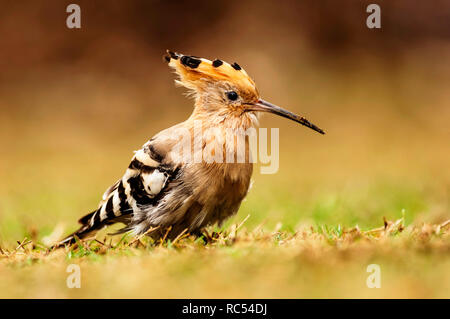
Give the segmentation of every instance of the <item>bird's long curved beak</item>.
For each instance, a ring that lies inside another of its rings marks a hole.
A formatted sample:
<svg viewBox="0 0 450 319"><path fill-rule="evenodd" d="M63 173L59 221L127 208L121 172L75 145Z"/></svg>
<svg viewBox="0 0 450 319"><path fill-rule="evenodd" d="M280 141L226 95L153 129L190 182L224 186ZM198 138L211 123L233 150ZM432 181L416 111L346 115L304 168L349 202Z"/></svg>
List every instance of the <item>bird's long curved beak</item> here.
<svg viewBox="0 0 450 319"><path fill-rule="evenodd" d="M267 112L275 114L292 120L303 125L312 129L321 134L325 134L325 132L321 129L307 120L306 118L299 116L293 113L259 98L258 102L252 104L248 104L246 111L254 111Z"/></svg>

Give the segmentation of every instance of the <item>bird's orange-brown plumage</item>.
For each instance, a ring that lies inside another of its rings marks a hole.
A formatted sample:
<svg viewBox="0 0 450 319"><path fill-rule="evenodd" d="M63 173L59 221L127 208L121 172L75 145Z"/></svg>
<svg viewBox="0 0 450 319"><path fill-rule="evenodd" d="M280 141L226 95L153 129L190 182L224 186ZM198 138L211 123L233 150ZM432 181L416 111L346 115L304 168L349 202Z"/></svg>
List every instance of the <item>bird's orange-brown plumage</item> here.
<svg viewBox="0 0 450 319"><path fill-rule="evenodd" d="M178 76L177 83L189 89L195 100L194 110L187 120L162 131L149 140L133 157L123 176L106 191L98 208L80 219L81 226L79 230L62 241L60 245L72 243L76 236L82 238L109 224L120 222L126 224L122 231L131 231L135 234L142 234L156 227L150 235L156 238L164 235L168 238L174 238L184 231L195 234L199 233L203 227L216 223L220 223L230 216L236 213L249 188L253 166L250 154L248 130L255 127L258 123L257 112L270 112L288 118L319 132L325 134L322 130L305 119L261 99L255 84L243 68L236 63L230 64L221 60L209 60L168 51L165 59ZM244 132L244 157L238 160L238 137ZM186 142L191 156L187 157L180 153L187 149L178 147ZM215 134L205 136L202 132L213 130ZM231 160L226 156L232 153ZM199 146L195 147L196 142L200 141ZM197 130L200 122L201 130Z"/></svg>

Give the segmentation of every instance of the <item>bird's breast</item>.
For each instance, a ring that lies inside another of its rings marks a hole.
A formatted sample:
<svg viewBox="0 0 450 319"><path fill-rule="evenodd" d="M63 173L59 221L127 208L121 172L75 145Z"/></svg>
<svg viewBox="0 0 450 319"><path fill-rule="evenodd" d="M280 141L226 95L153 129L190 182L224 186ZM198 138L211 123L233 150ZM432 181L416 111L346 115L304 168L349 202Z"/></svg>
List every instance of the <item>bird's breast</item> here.
<svg viewBox="0 0 450 319"><path fill-rule="evenodd" d="M205 204L211 201L221 202L226 201L234 202L243 200L249 188L253 167L251 163L214 163L210 164L202 163L189 166L186 170L186 176L191 180L193 192L196 196L198 201Z"/></svg>

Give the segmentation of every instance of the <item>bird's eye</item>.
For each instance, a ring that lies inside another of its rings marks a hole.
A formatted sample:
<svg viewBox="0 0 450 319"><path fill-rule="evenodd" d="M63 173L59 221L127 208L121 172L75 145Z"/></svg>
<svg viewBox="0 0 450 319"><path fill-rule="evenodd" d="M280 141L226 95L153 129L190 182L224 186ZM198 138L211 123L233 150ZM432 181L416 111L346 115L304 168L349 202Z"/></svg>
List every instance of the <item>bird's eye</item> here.
<svg viewBox="0 0 450 319"><path fill-rule="evenodd" d="M238 99L238 95L235 91L231 91L226 93L228 99L232 101L234 101Z"/></svg>

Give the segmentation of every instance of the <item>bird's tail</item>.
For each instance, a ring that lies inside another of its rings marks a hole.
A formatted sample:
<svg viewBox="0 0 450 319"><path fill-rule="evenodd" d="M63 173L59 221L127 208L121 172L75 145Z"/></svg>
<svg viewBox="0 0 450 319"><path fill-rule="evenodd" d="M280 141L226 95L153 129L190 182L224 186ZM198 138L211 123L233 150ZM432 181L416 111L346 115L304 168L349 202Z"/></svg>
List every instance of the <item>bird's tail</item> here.
<svg viewBox="0 0 450 319"><path fill-rule="evenodd" d="M53 247L60 247L73 244L76 242L76 238L82 239L93 234L104 227L119 222L124 222L126 225L131 215L132 211L125 194L125 189L122 180L119 180L107 190L103 196L103 200L96 210L82 217L79 221L81 227L76 231L65 238Z"/></svg>
<svg viewBox="0 0 450 319"><path fill-rule="evenodd" d="M92 223L94 217L98 210L96 210L82 217L78 222L83 225L77 230L73 233L69 235L59 242L52 247L54 248L58 248L76 243L77 238L82 239L86 237L91 234L95 233L97 231L102 227L102 223Z"/></svg>

